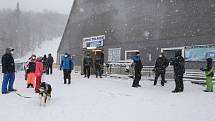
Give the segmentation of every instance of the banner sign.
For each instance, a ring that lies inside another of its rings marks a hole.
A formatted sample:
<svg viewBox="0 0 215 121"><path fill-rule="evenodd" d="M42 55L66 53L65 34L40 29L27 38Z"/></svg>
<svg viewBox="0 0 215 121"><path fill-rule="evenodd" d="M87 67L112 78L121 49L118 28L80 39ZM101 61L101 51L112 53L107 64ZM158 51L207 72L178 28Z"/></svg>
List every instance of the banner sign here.
<svg viewBox="0 0 215 121"><path fill-rule="evenodd" d="M213 58L211 59L215 60L215 45L203 45L201 46L197 46L185 47L185 60L188 61L206 61L207 58Z"/></svg>
<svg viewBox="0 0 215 121"><path fill-rule="evenodd" d="M83 48L94 48L92 47L96 48L104 46L104 43L105 35L98 35L100 36L95 36L91 37L83 38Z"/></svg>

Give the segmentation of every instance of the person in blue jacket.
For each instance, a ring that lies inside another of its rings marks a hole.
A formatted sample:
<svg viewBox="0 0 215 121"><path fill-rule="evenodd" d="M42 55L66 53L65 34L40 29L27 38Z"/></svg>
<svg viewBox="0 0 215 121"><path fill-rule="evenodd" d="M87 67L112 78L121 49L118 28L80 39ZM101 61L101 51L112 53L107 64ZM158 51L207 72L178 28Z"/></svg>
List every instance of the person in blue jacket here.
<svg viewBox="0 0 215 121"><path fill-rule="evenodd" d="M67 84L67 78L68 80L68 84L71 84L71 73L74 67L74 65L73 61L71 57L68 53L65 53L61 62L60 69L61 71L63 68L64 78L64 84Z"/></svg>
<svg viewBox="0 0 215 121"><path fill-rule="evenodd" d="M133 57L132 58L134 67L135 75L133 82L132 87L137 87L135 88L140 87L142 86L140 85L139 82L141 79L141 71L143 67L142 60L142 58L140 56L140 52L136 52L136 55Z"/></svg>
<svg viewBox="0 0 215 121"><path fill-rule="evenodd" d="M17 90L13 88L13 86L15 78L15 65L13 56L12 56L14 49L10 48L8 48L7 47L6 52L2 57L2 61L1 59L2 65L3 80L2 85L2 94L6 94L12 91L16 91Z"/></svg>

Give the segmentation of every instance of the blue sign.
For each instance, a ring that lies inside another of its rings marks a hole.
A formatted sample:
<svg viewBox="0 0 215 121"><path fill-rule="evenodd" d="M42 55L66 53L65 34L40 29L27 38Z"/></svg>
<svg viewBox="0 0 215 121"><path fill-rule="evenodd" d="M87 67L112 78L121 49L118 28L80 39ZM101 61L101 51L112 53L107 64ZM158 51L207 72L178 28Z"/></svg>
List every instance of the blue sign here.
<svg viewBox="0 0 215 121"><path fill-rule="evenodd" d="M215 60L215 45L210 45L206 46L198 46L186 47L185 50L185 60L188 61L204 61L208 58L213 58L211 59Z"/></svg>

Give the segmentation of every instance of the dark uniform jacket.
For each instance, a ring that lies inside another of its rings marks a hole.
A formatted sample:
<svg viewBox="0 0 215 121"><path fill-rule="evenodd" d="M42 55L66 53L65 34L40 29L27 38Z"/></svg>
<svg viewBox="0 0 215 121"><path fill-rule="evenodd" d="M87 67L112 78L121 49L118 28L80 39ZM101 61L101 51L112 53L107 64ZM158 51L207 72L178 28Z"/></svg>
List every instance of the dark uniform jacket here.
<svg viewBox="0 0 215 121"><path fill-rule="evenodd" d="M95 68L101 68L102 66L102 60L99 58L98 57L95 61Z"/></svg>
<svg viewBox="0 0 215 121"><path fill-rule="evenodd" d="M158 57L156 61L155 67L155 71L161 72L165 72L166 68L169 64L169 63L166 57Z"/></svg>
<svg viewBox="0 0 215 121"><path fill-rule="evenodd" d="M47 64L50 66L53 64L54 60L52 56L49 56L47 60Z"/></svg>
<svg viewBox="0 0 215 121"><path fill-rule="evenodd" d="M182 56L179 56L175 57L175 58L172 63L172 64L174 68L174 73L177 75L183 75L185 72L185 61L183 57Z"/></svg>
<svg viewBox="0 0 215 121"><path fill-rule="evenodd" d="M29 62L29 67L27 71L28 74L30 72L35 73L36 69L36 62Z"/></svg>
<svg viewBox="0 0 215 121"><path fill-rule="evenodd" d="M84 66L92 66L92 58L89 58L85 57L83 62Z"/></svg>

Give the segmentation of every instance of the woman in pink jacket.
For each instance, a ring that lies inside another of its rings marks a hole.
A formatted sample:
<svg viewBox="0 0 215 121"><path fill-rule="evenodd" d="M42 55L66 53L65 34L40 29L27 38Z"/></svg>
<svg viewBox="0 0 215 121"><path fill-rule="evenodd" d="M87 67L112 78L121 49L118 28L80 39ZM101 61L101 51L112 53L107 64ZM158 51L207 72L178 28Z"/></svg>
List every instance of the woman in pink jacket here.
<svg viewBox="0 0 215 121"><path fill-rule="evenodd" d="M35 70L36 79L35 92L38 93L38 88L41 82L42 76L44 72L42 61L42 57L38 57L36 63L36 72Z"/></svg>

